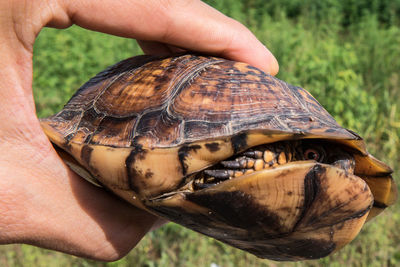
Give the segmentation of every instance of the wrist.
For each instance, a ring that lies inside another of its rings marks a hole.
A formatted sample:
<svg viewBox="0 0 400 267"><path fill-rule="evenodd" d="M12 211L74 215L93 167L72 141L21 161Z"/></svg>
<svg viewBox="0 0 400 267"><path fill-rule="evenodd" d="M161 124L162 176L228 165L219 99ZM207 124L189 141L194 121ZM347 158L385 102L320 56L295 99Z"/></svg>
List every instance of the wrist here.
<svg viewBox="0 0 400 267"><path fill-rule="evenodd" d="M130 251L158 219L154 216L136 208L113 196L101 188L95 187L73 173L64 165L53 150L46 152L36 147L19 149L14 145L6 145L2 143L0 149L8 149L7 157L0 155L0 163L8 160L7 164L0 164L0 177L5 179L0 179L0 243L25 243L60 251L79 256L104 260L116 260ZM9 161L17 157L16 161Z"/></svg>

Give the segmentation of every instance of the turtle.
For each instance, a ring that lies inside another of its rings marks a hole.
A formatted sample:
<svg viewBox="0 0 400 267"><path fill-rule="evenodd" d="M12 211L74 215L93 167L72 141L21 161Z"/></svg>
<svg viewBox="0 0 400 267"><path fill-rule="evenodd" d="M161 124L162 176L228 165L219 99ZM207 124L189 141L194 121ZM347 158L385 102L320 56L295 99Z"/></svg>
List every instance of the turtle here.
<svg viewBox="0 0 400 267"><path fill-rule="evenodd" d="M112 192L137 207L262 258L280 261L296 261L324 257L338 250L355 238L363 224L394 203L397 197L396 185L392 177L392 169L367 152L365 142L357 133L341 127L329 113L304 89L282 81L249 64L201 54L181 54L165 56L141 55L124 60L99 73L78 89L60 112L40 121L42 128L61 157L70 168L87 180Z"/></svg>

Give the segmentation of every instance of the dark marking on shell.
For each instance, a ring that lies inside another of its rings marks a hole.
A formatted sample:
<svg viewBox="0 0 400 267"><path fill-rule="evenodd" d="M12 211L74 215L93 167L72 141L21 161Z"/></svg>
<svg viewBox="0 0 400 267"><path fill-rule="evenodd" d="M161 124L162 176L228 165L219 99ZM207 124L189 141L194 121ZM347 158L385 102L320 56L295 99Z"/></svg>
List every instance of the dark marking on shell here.
<svg viewBox="0 0 400 267"><path fill-rule="evenodd" d="M138 192L138 188L137 187L134 183L136 177L140 177L141 175L133 166L136 160L139 159L144 159L147 151L144 150L140 144L135 144L135 146L133 146L131 151L128 157L126 158L125 163L127 170L128 182L129 186L134 192Z"/></svg>
<svg viewBox="0 0 400 267"><path fill-rule="evenodd" d="M211 142L213 143L206 143L205 146L210 152L215 152L220 150L219 143L215 142Z"/></svg>
<svg viewBox="0 0 400 267"><path fill-rule="evenodd" d="M288 233L276 232L282 230L279 217L254 201L251 196L239 191L231 192L220 192L213 194L187 194L185 199L207 208L209 211L205 213L199 212L191 212L184 207L176 206L160 205L148 202L146 206L157 213L162 215L166 218L197 231L227 243L235 247L241 248L262 258L267 258L279 261L288 260L311 259L325 257L335 250L336 246L331 240L303 238L297 238ZM231 235L227 238L227 224L231 226Z"/></svg>
<svg viewBox="0 0 400 267"><path fill-rule="evenodd" d="M79 123L78 128L86 128L90 130L94 128L95 126L93 122L97 121L98 120L104 116L104 115L97 112L96 111L93 107L92 107L84 111L84 112L82 117Z"/></svg>
<svg viewBox="0 0 400 267"><path fill-rule="evenodd" d="M319 164L316 164L306 175L304 181L304 201L301 213L298 220L295 225L293 229L293 231L301 224L303 219L309 210L315 199L318 193L320 185L319 180L320 175L322 175L325 171L326 173L326 169Z"/></svg>
<svg viewBox="0 0 400 267"><path fill-rule="evenodd" d="M368 212L371 210L372 206L373 205L371 205L366 208L352 215L342 219L343 220L341 220L337 222L334 223L340 223L348 220L355 219L359 218L363 216Z"/></svg>
<svg viewBox="0 0 400 267"><path fill-rule="evenodd" d="M343 228L345 224L344 220L343 222L339 223L335 225L336 229L339 230L343 229Z"/></svg>
<svg viewBox="0 0 400 267"><path fill-rule="evenodd" d="M299 259L299 258L308 259L314 259L324 257L335 251L336 245L329 240L317 239L298 239L294 238L289 234L280 234L272 236L269 240L262 231L255 231L256 235L248 235L251 233L247 231L243 232L237 230L237 235L241 236L241 241L237 244L233 238L226 239L226 226L217 222L220 218L216 212L210 211L210 213L190 212L182 207L157 206L150 205L149 208L159 214L163 214L167 218L192 229L225 242L235 247L246 246L246 250L262 258L266 258L279 261ZM240 224L245 224L247 220L257 221L258 217L234 217L231 219L241 219ZM217 229L203 227L206 225L211 225ZM207 201L207 197L205 194L201 200ZM246 210L245 204L238 204ZM236 194L241 192L231 193Z"/></svg>
<svg viewBox="0 0 400 267"><path fill-rule="evenodd" d="M88 145L84 145L82 148L81 153L81 160L85 163L87 167L90 167L90 164L91 154L93 150L93 148Z"/></svg>
<svg viewBox="0 0 400 267"><path fill-rule="evenodd" d="M377 208L384 209L388 207L387 205L381 202L374 200L373 206Z"/></svg>
<svg viewBox="0 0 400 267"><path fill-rule="evenodd" d="M155 84L154 89L155 91L159 91L163 86L164 85L160 83L156 83L158 84Z"/></svg>
<svg viewBox="0 0 400 267"><path fill-rule="evenodd" d="M164 84L170 82L170 78L171 80L170 76L166 75L158 75L160 76L156 76L154 80L154 82L157 86L159 84Z"/></svg>
<svg viewBox="0 0 400 267"><path fill-rule="evenodd" d="M154 173L149 169L148 168L145 174L145 178L147 178L148 179L153 177Z"/></svg>
<svg viewBox="0 0 400 267"><path fill-rule="evenodd" d="M68 142L75 136L76 132L74 132L72 133L67 135L63 138L67 141L65 142Z"/></svg>
<svg viewBox="0 0 400 267"><path fill-rule="evenodd" d="M355 132L351 130L347 129L346 130L357 138L355 139L358 140L363 140L361 136Z"/></svg>
<svg viewBox="0 0 400 267"><path fill-rule="evenodd" d="M291 255L308 259L316 259L321 258L327 256L335 250L336 246L334 242L326 240L310 239L303 239L299 240L294 240L286 245L285 248ZM279 258L278 258L275 260L288 260Z"/></svg>
<svg viewBox="0 0 400 267"><path fill-rule="evenodd" d="M235 154L236 154L246 149L247 147L247 134L245 133L239 133L241 134L234 135L231 139L232 147Z"/></svg>
<svg viewBox="0 0 400 267"><path fill-rule="evenodd" d="M131 121L135 121L138 115L133 115L121 118L113 117L104 117L91 135L94 136L99 135L104 138L94 141L92 138L90 141L91 144L102 144L103 139L118 137L118 139L125 138L131 140L131 145L135 145L136 140L132 139L133 134L130 129L130 134L121 135L121 125L127 124ZM116 145L108 143L107 142L107 146L114 147L120 147L120 145Z"/></svg>
<svg viewBox="0 0 400 267"><path fill-rule="evenodd" d="M64 141L61 147L66 151L70 152L72 151L72 147L71 143L67 140L65 140L65 143Z"/></svg>
<svg viewBox="0 0 400 267"><path fill-rule="evenodd" d="M254 75L254 76L258 74L259 73L257 73L253 71L247 71L246 74L249 75Z"/></svg>
<svg viewBox="0 0 400 267"><path fill-rule="evenodd" d="M329 128L324 131L327 133L332 133L336 132L336 130L331 128Z"/></svg>
<svg viewBox="0 0 400 267"><path fill-rule="evenodd" d="M186 162L185 162L187 157L190 153L192 151L196 152L198 149L202 149L200 145L195 145L187 146L189 145L185 145L178 149L178 156L182 169L182 174L185 175L187 174L187 170L188 166Z"/></svg>
<svg viewBox="0 0 400 267"><path fill-rule="evenodd" d="M241 191L235 191L229 192L218 192L211 194L210 193L204 194L188 194L186 199L209 209L222 217L221 219L228 225L245 229L247 229L252 232L250 229L261 227L263 225L268 225L268 227L276 233L280 233L283 229L279 218L273 211L269 211L266 207L262 206L255 201L252 196Z"/></svg>
<svg viewBox="0 0 400 267"><path fill-rule="evenodd" d="M253 70L253 72L254 72L259 75L262 73L263 73L260 69L250 65L248 65L247 68ZM269 75L267 74L267 76L271 76Z"/></svg>
<svg viewBox="0 0 400 267"><path fill-rule="evenodd" d="M83 143L85 144L89 144L93 136L93 134L88 134L85 139Z"/></svg>

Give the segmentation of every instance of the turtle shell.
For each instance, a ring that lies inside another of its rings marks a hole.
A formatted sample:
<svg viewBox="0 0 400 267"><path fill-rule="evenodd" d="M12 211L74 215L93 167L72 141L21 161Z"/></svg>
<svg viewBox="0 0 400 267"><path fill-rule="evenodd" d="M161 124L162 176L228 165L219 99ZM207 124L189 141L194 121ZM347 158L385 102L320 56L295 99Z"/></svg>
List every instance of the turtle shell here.
<svg viewBox="0 0 400 267"><path fill-rule="evenodd" d="M248 64L203 55L181 55L170 57L138 56L122 61L100 73L81 87L59 113L41 120L42 127L69 166L86 178L110 189L120 196L137 206L262 257L280 260L295 260L325 256L347 243L356 235L368 215L372 217L394 202L396 196L395 185L391 177L391 169L371 156L366 150L363 140L355 133L339 126L326 110L305 90L279 80ZM218 184L212 188L191 192L186 186L192 182L193 175L222 161L255 146L287 140L304 140L325 140L346 147L352 151L356 163L354 175L323 164L306 162L302 164L291 163L273 170L266 170ZM272 182L275 178L283 182L283 177L290 177L292 189L286 192L302 191L298 200L304 207L300 213L292 204L284 213L272 204L260 203L269 198L269 193L256 187L263 186L279 193ZM316 224L309 223L301 228L302 220L308 216L306 210L320 210L313 216L324 216L322 210L310 203L316 199L335 210L333 202L349 203L351 198L354 203L340 210L333 221L323 220ZM334 236L334 232L339 230L339 222L346 229L355 228ZM353 191L346 193L334 187L341 188L344 183ZM255 214L264 220L250 222ZM292 216L291 223L284 223L286 216ZM313 187L307 186L311 178ZM267 224L273 228L265 230ZM310 201L309 194L315 196ZM342 177L336 180L331 177Z"/></svg>

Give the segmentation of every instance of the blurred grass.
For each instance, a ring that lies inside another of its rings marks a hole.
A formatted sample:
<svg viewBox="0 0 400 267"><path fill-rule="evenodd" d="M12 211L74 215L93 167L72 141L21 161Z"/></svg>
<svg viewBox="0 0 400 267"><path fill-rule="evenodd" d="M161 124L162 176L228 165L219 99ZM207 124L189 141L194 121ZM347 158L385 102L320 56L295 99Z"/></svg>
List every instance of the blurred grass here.
<svg viewBox="0 0 400 267"><path fill-rule="evenodd" d="M304 87L311 92L339 123L357 132L365 138L369 150L379 158L390 164L395 170L395 178L399 184L400 118L400 30L398 24L400 1L344 1L286 0L281 3L276 0L266 1L256 0L238 1L234 0L210 1L211 4L226 14L238 19L252 30L262 42L266 44L280 61L280 72L278 77L290 83ZM212 263L225 266L400 266L400 208L397 204L366 225L354 241L336 254L320 260L297 263L280 263L260 259L171 223L147 235L135 249L122 259L113 263L103 263L78 258L26 245L0 246L0 266L208 266ZM66 30L44 29L40 34L34 49L34 91L38 116L47 116L60 109L78 87L96 73L119 60L142 53L134 41L84 30L77 27L72 27Z"/></svg>

